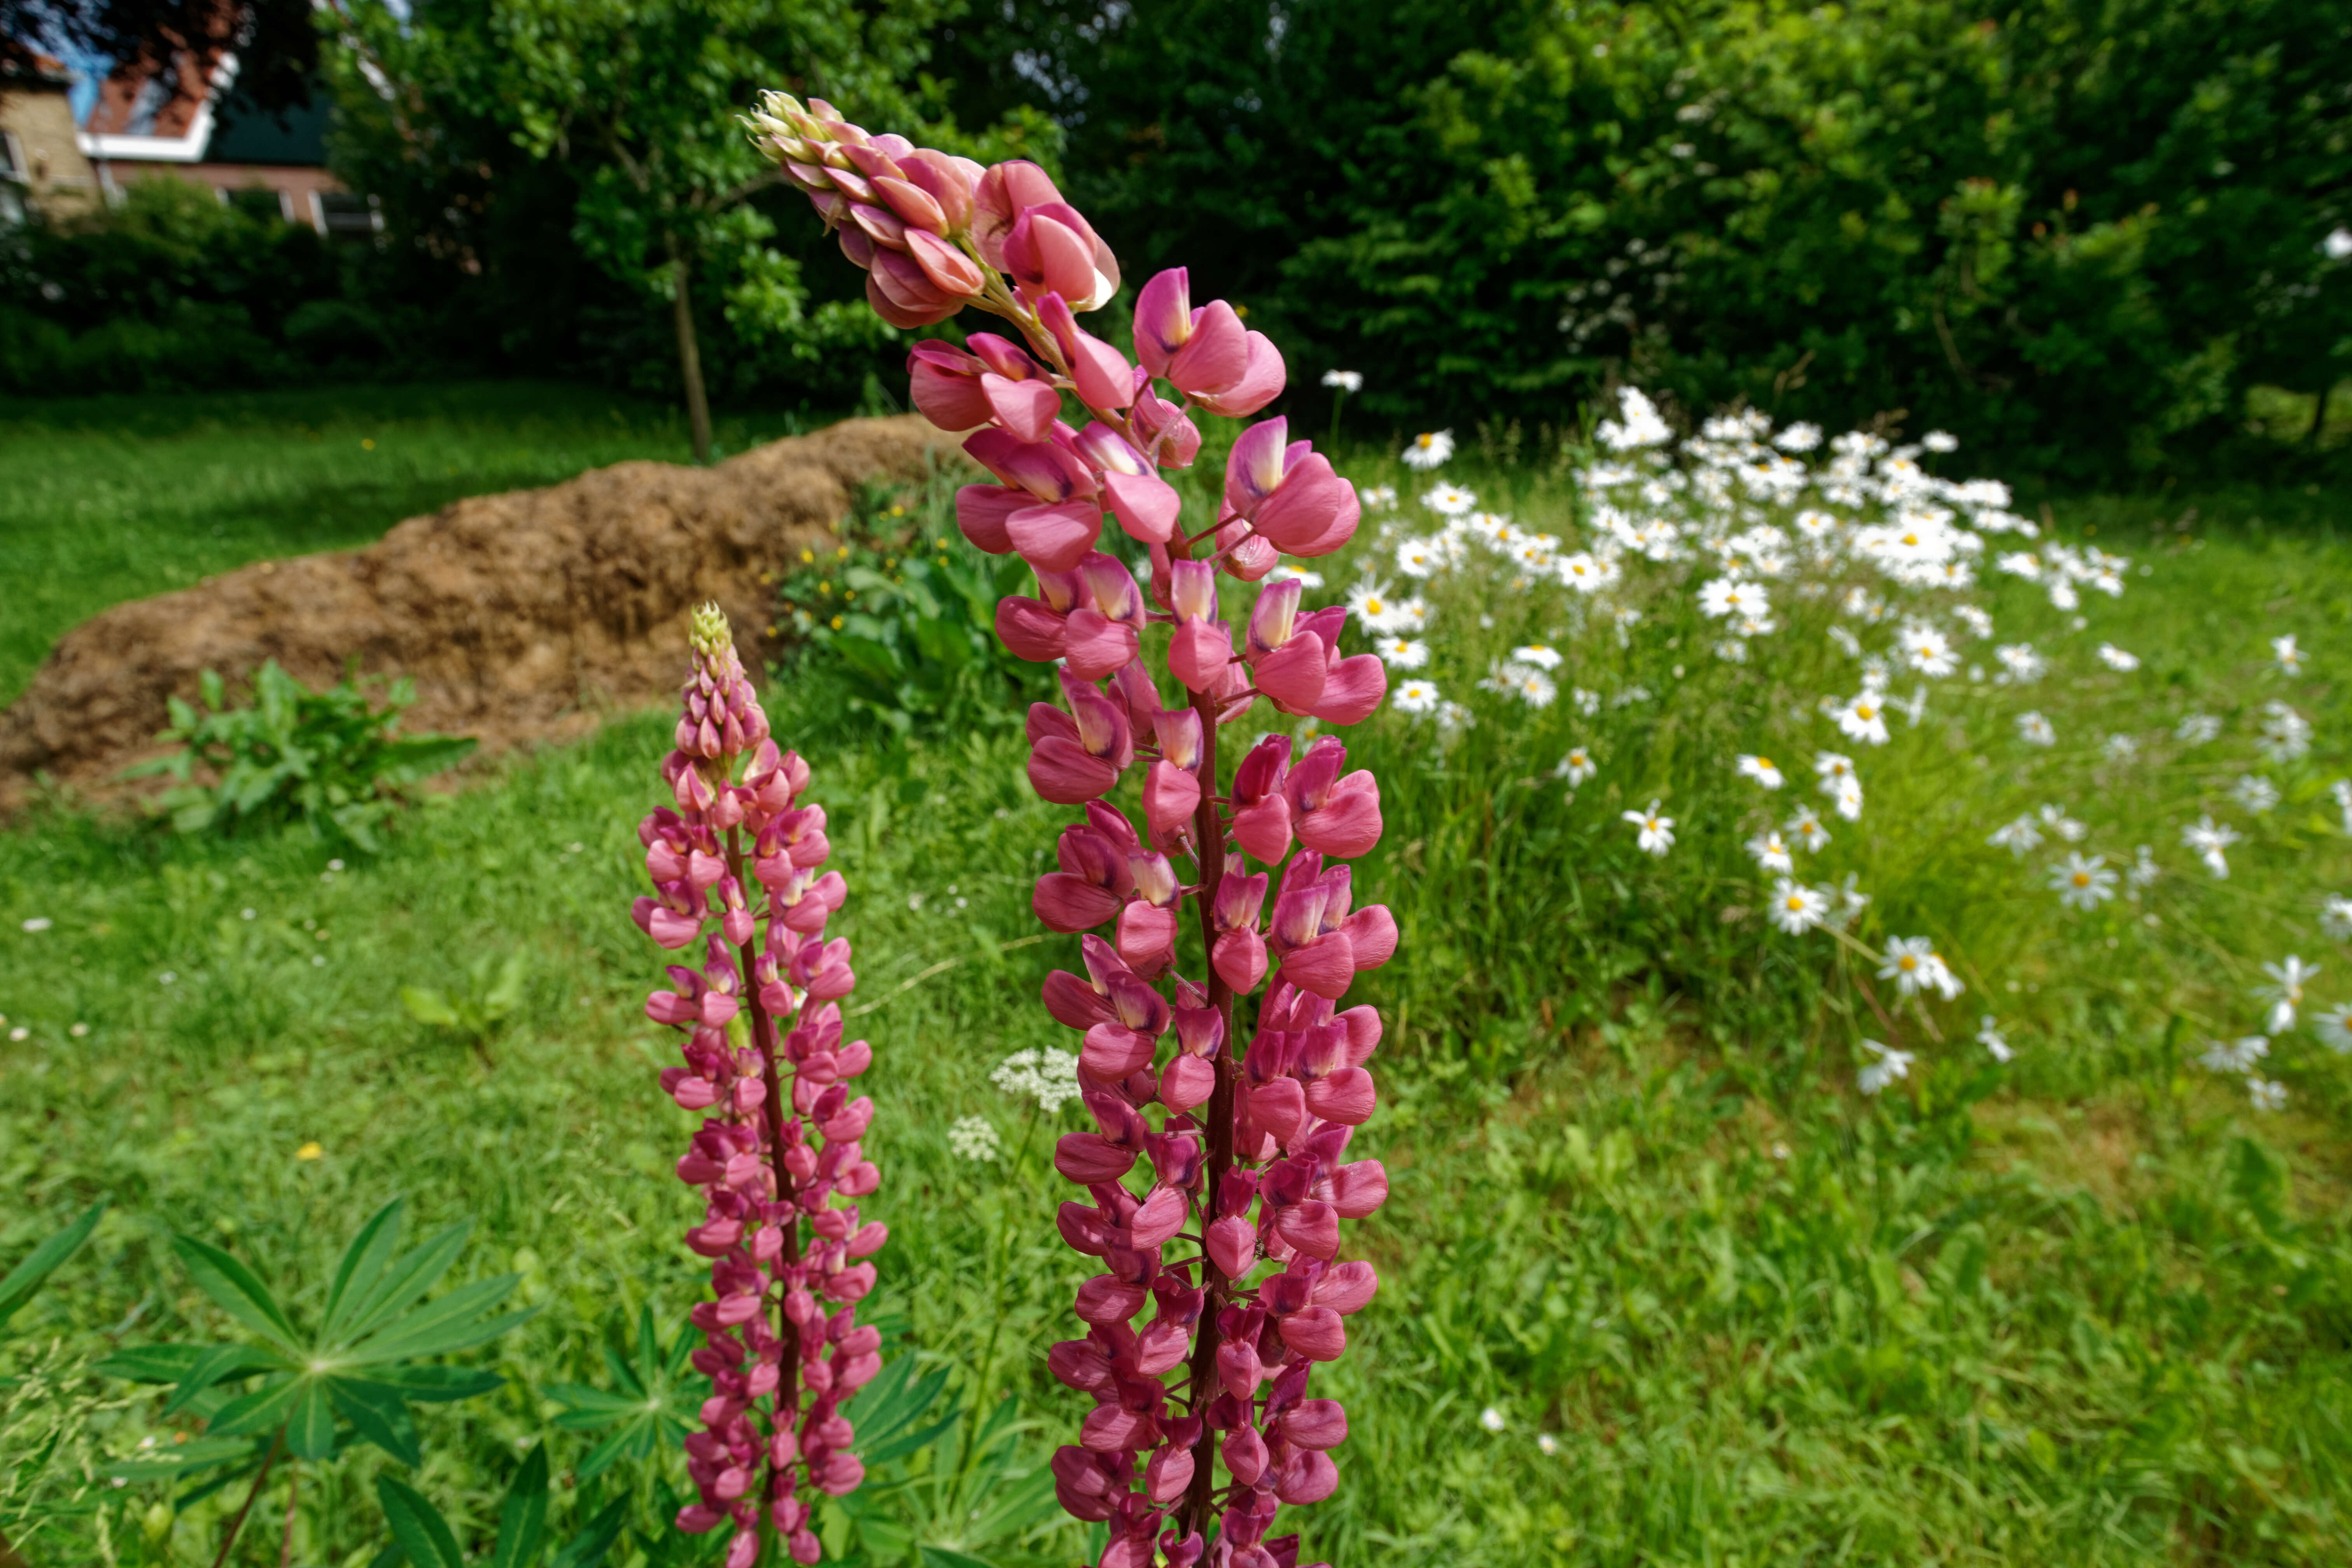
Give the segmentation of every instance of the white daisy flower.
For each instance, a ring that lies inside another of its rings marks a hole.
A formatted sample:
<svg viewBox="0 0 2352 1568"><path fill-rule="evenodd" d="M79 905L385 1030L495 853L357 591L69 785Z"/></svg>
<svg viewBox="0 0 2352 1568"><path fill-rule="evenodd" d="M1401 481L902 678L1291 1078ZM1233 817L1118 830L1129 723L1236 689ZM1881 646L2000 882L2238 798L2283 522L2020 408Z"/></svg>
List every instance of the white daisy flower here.
<svg viewBox="0 0 2352 1568"><path fill-rule="evenodd" d="M1815 853L1827 846L1832 838L1815 813L1809 807L1801 806L1783 826L1792 847L1807 853Z"/></svg>
<svg viewBox="0 0 2352 1568"><path fill-rule="evenodd" d="M1976 1040L1986 1047L1997 1062L2006 1064L2013 1058L2014 1051L2002 1032L1998 1028L1996 1016L1989 1014L1980 1016L1980 1026L1975 1037Z"/></svg>
<svg viewBox="0 0 2352 1568"><path fill-rule="evenodd" d="M1582 593L1591 594L1612 585L1622 575L1621 570L1613 561L1603 562L1587 552L1579 552L1559 559L1553 568L1565 585Z"/></svg>
<svg viewBox="0 0 2352 1568"><path fill-rule="evenodd" d="M2273 978L2271 984L2252 987L2252 994L2272 1004L2266 1020L2266 1032L2274 1036L2294 1027L2306 984L2320 973L2320 965L2307 964L2296 955L2290 954L2279 963L2264 963L2263 971Z"/></svg>
<svg viewBox="0 0 2352 1568"><path fill-rule="evenodd" d="M1957 437L1950 433L1940 430L1931 430L1921 437L1921 446L1929 451L1938 453L1948 453L1957 449L1959 443Z"/></svg>
<svg viewBox="0 0 2352 1568"><path fill-rule="evenodd" d="M1456 486L1441 484L1422 496L1423 505L1450 519L1466 516L1475 507L1476 498L1475 493Z"/></svg>
<svg viewBox="0 0 2352 1568"><path fill-rule="evenodd" d="M2255 1035L2242 1037L2231 1042L2210 1041L2208 1048L2200 1056L2200 1062L2213 1073L2251 1074L2256 1063L2269 1055L2271 1042L2265 1036Z"/></svg>
<svg viewBox="0 0 2352 1568"><path fill-rule="evenodd" d="M1602 705L1602 700L1599 693L1580 687L1571 688L1570 703L1581 716L1590 718L1598 714Z"/></svg>
<svg viewBox="0 0 2352 1568"><path fill-rule="evenodd" d="M1786 451L1800 453L1812 450L1820 445L1823 432L1820 426L1808 422L1800 421L1790 424L1774 438L1773 445Z"/></svg>
<svg viewBox="0 0 2352 1568"><path fill-rule="evenodd" d="M2242 837L2227 824L2216 824L2209 815L2203 815L2197 824L2183 828L2182 838L2184 845L2199 855L2215 877L2225 879L2230 875L2226 857L2226 849Z"/></svg>
<svg viewBox="0 0 2352 1568"><path fill-rule="evenodd" d="M2046 747L2053 746L2056 742L2056 732L2047 719L2037 711L2030 711L2018 716L2016 725L2021 738L2031 744Z"/></svg>
<svg viewBox="0 0 2352 1568"><path fill-rule="evenodd" d="M2327 895L2323 900L2320 918L2323 930L2329 937L2341 941L2352 937L2352 899L2340 895Z"/></svg>
<svg viewBox="0 0 2352 1568"><path fill-rule="evenodd" d="M1901 643L1901 655L1917 673L1938 678L1951 674L1958 667L1958 658L1945 635L1935 627L1916 626L1906 630Z"/></svg>
<svg viewBox="0 0 2352 1568"><path fill-rule="evenodd" d="M2135 893L2153 884L2161 875L2161 870L2153 858L2150 847L2143 845L2137 847L2134 863L2126 871L2126 883Z"/></svg>
<svg viewBox="0 0 2352 1568"><path fill-rule="evenodd" d="M1563 661L1563 656L1556 649L1548 645L1528 645L1513 648L1511 655L1512 660L1548 671L1559 668Z"/></svg>
<svg viewBox="0 0 2352 1568"><path fill-rule="evenodd" d="M2338 779L2328 786L2329 794L2338 805L2344 832L2352 836L2352 780Z"/></svg>
<svg viewBox="0 0 2352 1568"><path fill-rule="evenodd" d="M2201 713L2190 713L2183 718L2174 731L2175 738L2185 745L2195 746L2209 742L2221 733L2221 724L2218 718Z"/></svg>
<svg viewBox="0 0 2352 1568"><path fill-rule="evenodd" d="M2305 657L2298 647L2296 635L2290 633L2270 639L2273 658L2283 672L2292 675L2301 673Z"/></svg>
<svg viewBox="0 0 2352 1568"><path fill-rule="evenodd" d="M1362 373L1349 370L1331 369L1323 374L1322 384L1349 394L1360 392L1363 384Z"/></svg>
<svg viewBox="0 0 2352 1568"><path fill-rule="evenodd" d="M1400 636L1380 637L1374 644L1374 650L1388 668L1399 670L1412 670L1423 668L1430 658L1430 649L1425 642Z"/></svg>
<svg viewBox="0 0 2352 1568"><path fill-rule="evenodd" d="M2265 814L2276 806L2280 798L2279 787L2267 777L2242 773L2231 788L2232 797L2239 805L2256 815Z"/></svg>
<svg viewBox="0 0 2352 1568"><path fill-rule="evenodd" d="M2020 859L2044 841L2033 815L2027 814L2005 825L1988 836L1987 842L1991 847L2007 849Z"/></svg>
<svg viewBox="0 0 2352 1568"><path fill-rule="evenodd" d="M2141 661L2137 657L2107 642L2102 642L2097 649L2098 657L2109 668L2119 672L2128 672L2138 668Z"/></svg>
<svg viewBox="0 0 2352 1568"><path fill-rule="evenodd" d="M1833 805L1839 816L1845 821L1858 821L1864 806L1864 793L1857 778L1849 775L1838 781L1832 793Z"/></svg>
<svg viewBox="0 0 2352 1568"><path fill-rule="evenodd" d="M2037 680L2046 672L2047 663L2028 643L1996 646L1995 654L1997 662L2002 667L2000 674L1996 677L1996 684L2025 684Z"/></svg>
<svg viewBox="0 0 2352 1568"><path fill-rule="evenodd" d="M1932 940L1926 937L1908 938L1890 937L1886 944L1884 965L1877 972L1879 978L1890 978L1896 981L1900 996L1909 997L1932 985L1932 975L1929 966L1934 958Z"/></svg>
<svg viewBox="0 0 2352 1568"><path fill-rule="evenodd" d="M1441 700L1439 689L1433 683L1422 679L1408 679L1395 688L1391 696L1391 704L1401 711L1417 717L1435 711Z"/></svg>
<svg viewBox="0 0 2352 1568"><path fill-rule="evenodd" d="M1885 745L1890 738L1883 705L1876 693L1866 690L1841 706L1833 715L1840 730L1849 739L1874 745Z"/></svg>
<svg viewBox="0 0 2352 1568"><path fill-rule="evenodd" d="M1990 638L1993 633L1993 623L1990 614L1979 606L1971 605L1961 605L1953 607L1953 615L1969 627L1971 634L1979 640Z"/></svg>
<svg viewBox="0 0 2352 1568"><path fill-rule="evenodd" d="M1875 1096L1895 1080L1906 1078L1915 1058L1913 1054L1891 1047L1865 1037L1861 1043L1875 1057L1859 1070L1856 1080L1857 1089L1865 1096Z"/></svg>
<svg viewBox="0 0 2352 1568"><path fill-rule="evenodd" d="M1489 1432L1499 1433L1506 1429L1507 1421L1502 1412L1496 1407L1488 1406L1483 1410L1479 1418L1481 1426Z"/></svg>
<svg viewBox="0 0 2352 1568"><path fill-rule="evenodd" d="M1622 814L1623 820L1636 826L1638 847L1644 852L1662 858L1668 852L1675 841L1673 828L1675 819L1659 815L1659 801L1654 800L1645 811L1628 810Z"/></svg>
<svg viewBox="0 0 2352 1568"><path fill-rule="evenodd" d="M1793 857L1780 833L1769 831L1748 839L1745 848L1764 871L1786 873L1793 871Z"/></svg>
<svg viewBox="0 0 2352 1568"><path fill-rule="evenodd" d="M1735 577L1723 577L1711 580L1701 588L1698 603L1703 614L1712 618L1721 618L1727 616L1758 616L1769 611L1769 598L1760 585Z"/></svg>
<svg viewBox="0 0 2352 1568"><path fill-rule="evenodd" d="M2265 1112L2275 1112L2284 1109L2286 1099L2286 1089L2283 1083L2250 1076L2247 1084L2251 1102L2254 1110Z"/></svg>
<svg viewBox="0 0 2352 1568"><path fill-rule="evenodd" d="M1369 510L1391 510L1396 506L1398 498L1394 488L1388 486L1361 487L1358 491L1361 507Z"/></svg>
<svg viewBox="0 0 2352 1568"><path fill-rule="evenodd" d="M1799 884L1785 876L1776 880L1769 909L1770 921L1785 934L1799 935L1825 922L1828 913L1828 900L1821 891Z"/></svg>
<svg viewBox="0 0 2352 1568"><path fill-rule="evenodd" d="M2337 1054L2352 1054L2352 1004L2345 1004L2323 1012L2311 1020L2311 1028L2323 1044Z"/></svg>
<svg viewBox="0 0 2352 1568"><path fill-rule="evenodd" d="M1431 541L1420 539L1408 539L1397 546L1394 558L1399 571L1412 578L1426 579L1433 575L1444 566L1445 561L1443 552Z"/></svg>
<svg viewBox="0 0 2352 1568"><path fill-rule="evenodd" d="M2071 852L2064 862L2051 867L2047 887L2060 894L2062 904L2068 908L2086 911L2113 898L2119 874L2105 868L2104 856L2084 857L2079 852Z"/></svg>
<svg viewBox="0 0 2352 1568"><path fill-rule="evenodd" d="M1555 777L1565 778L1571 788L1579 787L1596 774L1597 767L1588 748L1580 746L1572 748L1567 752L1554 770Z"/></svg>
<svg viewBox="0 0 2352 1568"><path fill-rule="evenodd" d="M2079 842L2087 835L2088 829L2085 824L2070 816L2063 805L2045 804L2037 809L2040 823L2059 837L2068 842Z"/></svg>
<svg viewBox="0 0 2352 1568"><path fill-rule="evenodd" d="M1347 608L1361 626L1373 633L1387 633L1402 629L1396 616L1398 601L1390 595L1386 585L1369 576L1359 582L1348 596Z"/></svg>
<svg viewBox="0 0 2352 1568"><path fill-rule="evenodd" d="M1453 433L1449 429L1418 434L1401 455L1408 467L1423 471L1436 468L1448 460L1454 451L1455 444Z"/></svg>
<svg viewBox="0 0 2352 1568"><path fill-rule="evenodd" d="M2272 700L2264 705L2264 717L2260 732L2260 748L2267 760L2282 763L2298 759L2309 752L2312 731L2311 724L2284 701Z"/></svg>
<svg viewBox="0 0 2352 1568"><path fill-rule="evenodd" d="M1785 782L1783 773L1768 757L1753 754L1739 754L1737 759L1737 771L1742 776L1752 779L1765 789L1778 791Z"/></svg>

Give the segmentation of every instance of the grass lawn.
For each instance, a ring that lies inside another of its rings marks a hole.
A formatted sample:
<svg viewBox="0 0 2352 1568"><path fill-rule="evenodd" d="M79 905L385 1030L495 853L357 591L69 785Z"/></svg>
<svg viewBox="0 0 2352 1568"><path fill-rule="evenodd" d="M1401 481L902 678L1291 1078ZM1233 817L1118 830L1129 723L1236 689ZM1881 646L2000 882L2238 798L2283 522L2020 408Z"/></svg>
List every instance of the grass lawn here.
<svg viewBox="0 0 2352 1568"><path fill-rule="evenodd" d="M1919 858L1873 880L1890 908L1963 900L2051 999L2013 1072L1952 1052L1896 1093L1858 1097L1846 1047L1824 1046L1822 986L1715 911L1732 893L1626 869L1614 795L1574 816L1547 781L1570 721L1565 704L1440 755L1382 717L1361 742L1381 767L1388 846L1359 866L1359 900L1394 904L1407 945L1359 991L1391 1016L1379 1113L1354 1146L1388 1162L1395 1196L1346 1238L1379 1262L1383 1288L1317 1388L1349 1402L1339 1493L1305 1516L1306 1558L1348 1564L2334 1563L2352 1550L2352 1095L2340 1060L2307 1047L2286 1115L2264 1118L2192 1063L2205 1005L2285 919L2260 900L2294 858L2341 864L2341 841L2278 838L2241 850L2242 932L2188 899L2164 907L2218 932L2206 969L2026 917ZM647 1302L675 1321L700 1288L673 1162L694 1121L656 1089L669 1044L637 1011L659 962L626 918L668 723L647 715L420 808L384 855L340 868L305 835L206 842L71 817L33 818L0 835L0 1267L101 1194L113 1203L93 1245L19 1316L9 1357L89 1406L48 1468L38 1563L207 1562L233 1495L172 1512L161 1485L89 1491L100 1512L67 1517L75 1468L190 1425L70 1368L114 1345L225 1331L168 1247L175 1229L215 1239L313 1308L335 1248L387 1196L408 1194L418 1226L474 1220L461 1278L512 1269L541 1315L477 1359L508 1375L499 1394L429 1413L419 1486L485 1551L520 1447L545 1440L561 1475L594 1440L554 1428L553 1383L609 1384L599 1344ZM956 1436L898 1466L879 1503L941 1563L1077 1563L1079 1530L1013 1509L1081 1409L1044 1371L1087 1263L1055 1236L1051 1138L1081 1123L1007 1099L988 1074L1016 1049L1075 1044L1034 1000L1075 940L1030 943L1029 887L1066 813L1034 799L1010 728L899 745L844 717L843 692L820 674L771 692L774 728L810 756L853 899L835 928L856 942L884 1187L866 1206L893 1229L875 1301L902 1348L949 1372L961 1408L1014 1419L1001 1451ZM208 438L134 407L0 437L12 474L47 440L88 457L45 468L37 548L0 562L16 671L65 620L172 579L116 574L151 526L191 574L262 552L352 542L438 500L660 449L676 433L571 401L525 434L514 392L477 392L462 408L371 425L356 412L306 436L258 406ZM2057 506L2058 521L2150 563L2108 621L2166 700L2244 705L2248 637L2292 625L2320 672L2352 667L2352 565L2312 533L2334 498L2254 493ZM362 1568L385 1542L371 1450L267 1496L236 1562L291 1562ZM404 984L467 994L508 953L522 957L525 1004L475 1049L403 1010ZM638 1509L617 1563L677 1562L656 1491L675 1456L557 1491L557 1540L620 1488ZM1900 821L1990 788L1923 764L1916 795L1874 784L1873 821ZM2159 831L2124 791L2078 804L2104 832ZM948 1125L978 1113L998 1126L997 1161L958 1159ZM362 466L405 439L431 451L385 480ZM2340 772L2334 686L2307 700Z"/></svg>

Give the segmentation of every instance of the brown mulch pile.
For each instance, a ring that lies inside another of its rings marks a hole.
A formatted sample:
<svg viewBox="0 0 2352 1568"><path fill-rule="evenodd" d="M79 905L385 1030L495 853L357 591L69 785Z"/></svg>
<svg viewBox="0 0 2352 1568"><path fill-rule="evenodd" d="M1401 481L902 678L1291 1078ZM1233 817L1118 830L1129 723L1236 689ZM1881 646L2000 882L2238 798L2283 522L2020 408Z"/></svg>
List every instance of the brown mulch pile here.
<svg viewBox="0 0 2352 1568"><path fill-rule="evenodd" d="M366 549L256 563L190 588L112 607L65 635L21 698L0 715L0 811L23 805L38 773L86 797L120 797L122 769L154 753L171 694L194 700L201 671L217 670L236 688L269 658L313 689L333 684L354 656L363 674L414 677L418 697L402 729L478 736L485 752L579 735L605 716L674 698L685 669L690 607L714 599L730 615L747 666L762 668L774 591L761 580L844 518L862 480L919 479L929 462L961 464L956 442L918 416L847 421L812 435L781 440L706 469L646 461L618 464L547 489L469 499L401 524Z"/></svg>

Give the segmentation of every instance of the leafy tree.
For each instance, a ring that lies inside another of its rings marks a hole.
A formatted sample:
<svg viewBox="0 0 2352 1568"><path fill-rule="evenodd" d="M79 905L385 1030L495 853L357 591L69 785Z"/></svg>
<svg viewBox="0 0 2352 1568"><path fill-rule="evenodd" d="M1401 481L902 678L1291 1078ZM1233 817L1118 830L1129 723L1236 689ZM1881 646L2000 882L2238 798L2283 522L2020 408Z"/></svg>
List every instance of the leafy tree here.
<svg viewBox="0 0 2352 1568"><path fill-rule="evenodd" d="M573 182L570 239L598 268L643 300L667 307L697 458L709 456L709 421L695 300L698 279L720 277L729 323L752 338L776 338L806 357L887 341L890 332L860 307L811 310L800 259L769 245L778 229L770 207L786 200L774 167L751 152L736 119L761 89L781 85L834 99L847 111L991 158L1032 149L1043 121L1014 115L992 136L974 144L942 119L937 87L918 75L929 53L929 30L957 11L961 0L427 0L404 15L381 0L352 0L339 15L352 59L342 93L351 157L367 177L383 163L423 165L430 192L457 187L480 207L493 200L488 177L468 193L476 169L496 168L514 149L530 164L563 164Z"/></svg>
<svg viewBox="0 0 2352 1568"><path fill-rule="evenodd" d="M1617 378L1672 388L1694 406L1746 399L1840 425L1904 409L1911 430L1942 425L2032 471L2112 481L2228 442L2256 379L2315 390L2352 371L2352 269L2322 247L2352 213L2352 14L2296 0L1691 0L1665 6L1622 0L1278 0L1244 5L1183 0L1131 7L1018 0L1007 23L950 40L961 112L1039 91L1071 125L1066 184L1139 277L1181 251L1202 286L1244 301L1297 352L1293 389L1312 388L1325 365L1365 372L1361 406L1411 426L1475 418L1563 420Z"/></svg>

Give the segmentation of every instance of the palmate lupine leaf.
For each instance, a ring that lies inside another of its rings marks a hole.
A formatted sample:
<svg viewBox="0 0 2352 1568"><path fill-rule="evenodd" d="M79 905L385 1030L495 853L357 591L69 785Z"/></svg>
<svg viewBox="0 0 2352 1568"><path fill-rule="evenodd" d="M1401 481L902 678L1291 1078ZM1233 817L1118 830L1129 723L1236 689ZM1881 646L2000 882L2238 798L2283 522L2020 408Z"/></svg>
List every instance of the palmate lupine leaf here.
<svg viewBox="0 0 2352 1568"><path fill-rule="evenodd" d="M573 1468L577 1479L589 1480L622 1459L639 1460L684 1439L710 1388L707 1377L686 1375L692 1349L691 1332L682 1326L666 1347L660 1341L650 1306L641 1310L634 1361L609 1339L603 1352L614 1385L611 1390L568 1383L547 1385L542 1392L568 1408L554 1419L558 1428L582 1432L614 1429Z"/></svg>
<svg viewBox="0 0 2352 1568"><path fill-rule="evenodd" d="M97 1370L133 1381L176 1384L163 1413L192 1412L208 1420L207 1435L216 1439L278 1433L296 1459L325 1460L354 1441L373 1444L410 1467L423 1459L410 1403L452 1402L496 1389L502 1379L487 1371L425 1364L427 1359L484 1344L534 1315L535 1309L486 1317L520 1282L512 1273L468 1284L418 1304L457 1260L468 1226L453 1225L404 1255L398 1247L404 1204L394 1199L362 1225L338 1260L317 1334L305 1338L273 1295L247 1265L216 1247L190 1237L174 1237L174 1247L209 1298L265 1343L148 1347L106 1358ZM259 1384L231 1394L223 1385L245 1381L264 1373Z"/></svg>

